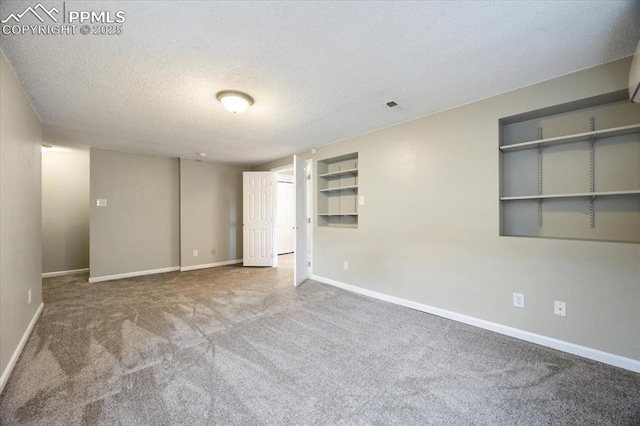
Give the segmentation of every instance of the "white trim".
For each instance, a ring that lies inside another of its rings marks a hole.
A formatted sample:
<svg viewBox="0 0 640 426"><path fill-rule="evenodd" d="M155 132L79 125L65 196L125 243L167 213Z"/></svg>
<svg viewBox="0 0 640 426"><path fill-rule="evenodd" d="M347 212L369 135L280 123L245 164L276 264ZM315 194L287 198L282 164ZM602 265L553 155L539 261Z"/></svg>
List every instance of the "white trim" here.
<svg viewBox="0 0 640 426"><path fill-rule="evenodd" d="M294 184L295 182L294 176L290 175L285 175L278 173L276 173L276 181L277 183L281 183Z"/></svg>
<svg viewBox="0 0 640 426"><path fill-rule="evenodd" d="M69 270L65 271L61 271L42 273L42 278L54 277L58 276L62 276L76 274L89 272L89 268L82 268L84 269Z"/></svg>
<svg viewBox="0 0 640 426"><path fill-rule="evenodd" d="M416 302L343 283L335 280L316 275L312 275L311 279L349 291L410 308L480 328L512 337L586 358L632 371L640 373L640 361L568 342L503 325L442 309Z"/></svg>
<svg viewBox="0 0 640 426"><path fill-rule="evenodd" d="M181 272L201 269L229 265L238 264L243 262L243 260L241 259L234 259L236 260L231 260L212 263L180 267Z"/></svg>
<svg viewBox="0 0 640 426"><path fill-rule="evenodd" d="M41 303L36 311L22 337L1 377L0 378L0 393L2 393L12 371L38 319L44 307L44 303Z"/></svg>
<svg viewBox="0 0 640 426"><path fill-rule="evenodd" d="M105 276L93 277L89 277L89 283L93 283L105 281L112 280L148 275L170 272L181 270L179 266L175 266L173 267L169 267L156 269L152 270L138 271L127 273L118 274Z"/></svg>
<svg viewBox="0 0 640 426"><path fill-rule="evenodd" d="M305 201L307 204L307 217L312 221L307 223L308 234L307 249L307 253L308 271L309 277L313 277L313 269L314 265L313 258L313 246L314 230L315 216L313 207L314 207L315 196L314 198L313 159L311 158L304 161L307 168L307 175L312 177L310 178L305 177L307 184L307 200Z"/></svg>

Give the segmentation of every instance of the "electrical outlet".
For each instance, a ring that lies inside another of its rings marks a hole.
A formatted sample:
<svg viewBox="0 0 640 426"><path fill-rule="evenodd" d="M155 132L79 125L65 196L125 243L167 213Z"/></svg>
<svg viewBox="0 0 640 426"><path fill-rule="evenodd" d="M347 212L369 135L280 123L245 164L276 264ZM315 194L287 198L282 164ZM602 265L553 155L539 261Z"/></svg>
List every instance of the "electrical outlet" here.
<svg viewBox="0 0 640 426"><path fill-rule="evenodd" d="M345 270L349 270L349 262L347 261L343 261L343 269Z"/></svg>
<svg viewBox="0 0 640 426"><path fill-rule="evenodd" d="M561 301L554 301L554 314L557 315L562 316L566 316L566 303Z"/></svg>
<svg viewBox="0 0 640 426"><path fill-rule="evenodd" d="M525 298L524 294L518 293L513 293L513 306L515 307L524 308L525 306Z"/></svg>
<svg viewBox="0 0 640 426"><path fill-rule="evenodd" d="M199 253L198 250L193 250L193 256L196 257L200 254Z"/></svg>
<svg viewBox="0 0 640 426"><path fill-rule="evenodd" d="M213 248L215 249L211 249L211 255L214 256L217 254L217 249Z"/></svg>
<svg viewBox="0 0 640 426"><path fill-rule="evenodd" d="M31 304L32 298L32 293L30 288L28 291L28 304Z"/></svg>

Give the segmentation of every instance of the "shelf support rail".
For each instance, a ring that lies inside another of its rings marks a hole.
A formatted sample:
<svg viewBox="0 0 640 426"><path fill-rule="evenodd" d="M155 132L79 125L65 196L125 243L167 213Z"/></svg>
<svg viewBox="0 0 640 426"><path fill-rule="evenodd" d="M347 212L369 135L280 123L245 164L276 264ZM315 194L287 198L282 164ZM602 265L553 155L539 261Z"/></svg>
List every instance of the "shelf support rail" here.
<svg viewBox="0 0 640 426"><path fill-rule="evenodd" d="M590 144L590 190L592 193L595 192L595 149L594 145L595 139L595 134L591 137ZM590 228L595 228L595 222L594 205L595 195L590 198L589 216L590 214ZM590 129L593 133L595 130L595 117L590 117Z"/></svg>
<svg viewBox="0 0 640 426"><path fill-rule="evenodd" d="M542 195L543 187L543 165L542 144L539 144L538 149L538 195ZM543 227L542 208L542 200L543 199L539 198L537 207L538 221L538 227ZM543 139L543 128L538 126L538 139L541 140Z"/></svg>

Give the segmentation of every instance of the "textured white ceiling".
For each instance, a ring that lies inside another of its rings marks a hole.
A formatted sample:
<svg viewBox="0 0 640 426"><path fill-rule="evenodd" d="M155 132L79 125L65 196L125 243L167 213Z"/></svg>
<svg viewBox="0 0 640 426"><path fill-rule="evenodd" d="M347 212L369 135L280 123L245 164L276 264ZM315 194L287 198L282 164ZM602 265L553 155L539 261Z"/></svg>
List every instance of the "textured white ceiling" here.
<svg viewBox="0 0 640 426"><path fill-rule="evenodd" d="M206 152L208 161L255 164L336 141L630 55L640 38L640 3L611 1L407 2L207 2L203 1L65 2L66 9L126 11L123 35L26 36L1 35L1 45L45 127L47 141L144 153L195 158L193 153ZM255 104L245 113L237 116L224 110L214 97L222 89L243 90L255 98ZM0 2L1 19L38 1ZM401 105L391 110L384 104L393 99ZM62 2L41 2L62 10Z"/></svg>

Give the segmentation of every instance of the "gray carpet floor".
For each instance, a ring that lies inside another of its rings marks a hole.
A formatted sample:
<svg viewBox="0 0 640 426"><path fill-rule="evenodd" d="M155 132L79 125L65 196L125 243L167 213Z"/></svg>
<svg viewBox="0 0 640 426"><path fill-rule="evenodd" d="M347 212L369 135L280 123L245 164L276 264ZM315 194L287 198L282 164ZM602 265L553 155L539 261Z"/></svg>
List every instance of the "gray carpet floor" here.
<svg viewBox="0 0 640 426"><path fill-rule="evenodd" d="M311 281L296 289L292 285L291 256L282 258L278 270L234 266L180 273L171 273L88 285L86 274L45 279L43 284L44 310L0 399L0 424L91 425L312 424L499 425L597 424L640 425L640 375L398 306L356 295Z"/></svg>

